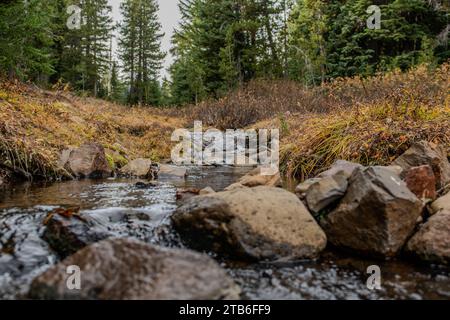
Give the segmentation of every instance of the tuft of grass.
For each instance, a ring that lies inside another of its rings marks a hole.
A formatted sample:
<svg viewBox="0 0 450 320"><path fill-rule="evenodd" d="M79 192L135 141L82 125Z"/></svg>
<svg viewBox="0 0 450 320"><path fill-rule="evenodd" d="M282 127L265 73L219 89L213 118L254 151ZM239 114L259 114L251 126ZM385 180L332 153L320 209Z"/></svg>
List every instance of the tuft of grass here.
<svg viewBox="0 0 450 320"><path fill-rule="evenodd" d="M388 104L370 105L352 110L333 112L326 115L314 114L289 118L290 133L282 138L281 163L282 169L287 175L297 177L303 180L316 175L333 164L338 158L367 165L388 165L410 147L413 142L425 140L443 145L450 155L450 109L448 99L446 105L438 106L410 105L401 108Z"/></svg>

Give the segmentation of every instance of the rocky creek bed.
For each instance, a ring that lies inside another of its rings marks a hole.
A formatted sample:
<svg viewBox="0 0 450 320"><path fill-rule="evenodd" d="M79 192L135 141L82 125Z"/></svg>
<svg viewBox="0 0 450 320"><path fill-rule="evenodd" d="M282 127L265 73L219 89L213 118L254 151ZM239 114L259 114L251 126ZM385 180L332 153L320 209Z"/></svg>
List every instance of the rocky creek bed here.
<svg viewBox="0 0 450 320"><path fill-rule="evenodd" d="M137 239L145 243L168 248L186 248L172 225L172 219L177 207L177 188L203 188L208 186L219 192L248 172L249 168L211 167L206 168L189 168L186 180L175 177L161 178L153 184L136 184L137 180L125 179L87 180L63 182L48 185L38 184L25 184L3 189L0 193L0 299L28 298L29 289L33 279L55 265L60 260L88 244L107 238ZM407 259L397 259L386 261L361 258L356 255L339 251L329 247L316 259L308 260L265 263L236 261L221 257L216 253L208 253L219 263L204 270L193 268L189 265L183 266L187 273L195 273L196 286L206 292L207 296L199 296L190 291L178 296L185 298L295 299L450 299L450 279L448 267L429 264L422 265ZM78 207L81 215L95 220L95 229L84 230L84 221L75 227L74 231L84 235L74 242L67 240L72 246L59 247L53 243L48 228L61 232L64 220L48 215L56 210L69 210ZM152 298L164 298L193 284L180 284L179 288L164 288L167 278L176 276L170 266L181 262L169 252L153 252L163 262L150 268L164 268L168 272L158 283L160 295L156 296L151 292L144 296ZM382 271L382 289L373 291L366 288L367 266L378 264ZM221 271L219 264L239 288L238 292L229 280L211 281L212 278L227 278ZM116 253L124 260L133 259L132 253L120 249ZM128 247L139 252L141 246L127 242ZM187 259L195 261L203 258L189 253ZM131 298L144 294L131 291L126 294ZM114 298L114 293L102 292L105 298ZM34 284L35 290L42 290L39 281ZM100 243L101 250L112 250ZM204 261L205 266L213 262ZM143 270L134 270L137 274ZM147 261L152 261L150 254Z"/></svg>

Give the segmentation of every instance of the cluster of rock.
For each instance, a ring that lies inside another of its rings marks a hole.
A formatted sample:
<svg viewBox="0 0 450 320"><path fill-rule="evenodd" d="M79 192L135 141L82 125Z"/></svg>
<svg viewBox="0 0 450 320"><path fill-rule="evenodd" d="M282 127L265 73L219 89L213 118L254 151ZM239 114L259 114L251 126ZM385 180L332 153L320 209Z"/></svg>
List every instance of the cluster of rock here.
<svg viewBox="0 0 450 320"><path fill-rule="evenodd" d="M443 190L450 182L450 166L445 151L434 143L420 142L414 145L388 167L365 167L340 160L329 170L321 174L316 178L307 181L298 186L296 192L318 219L332 245L371 256L392 257L400 253L404 248L407 253L427 261L448 263L450 258L450 237L448 221L448 195L436 200L438 190Z"/></svg>
<svg viewBox="0 0 450 320"><path fill-rule="evenodd" d="M210 188L180 191L177 196L181 203L171 218L173 225L187 246L200 251L214 252L226 258L256 261L294 261L317 258L328 244L372 257L389 258L404 253L427 262L448 264L450 260L450 193L445 194L450 181L450 165L444 150L431 143L421 142L413 146L390 166L384 167L378 166L366 167L345 161L338 161L328 170L300 184L294 193L281 189L281 175L266 176L257 168L223 191L217 192ZM103 223L101 219L118 222L126 220L145 221L145 217L133 212L121 212L108 217L77 215L69 217L58 215L49 217L43 238L64 260L35 279L28 295L36 299L239 299L239 288L221 267L209 256L188 250L167 249L147 244L144 234L132 234L136 240L114 239L110 231L111 223ZM94 148L79 160L81 151L70 151L65 168L80 177L102 172L102 157L94 154ZM139 158L121 169L124 175L147 177L155 172L152 162ZM67 286L67 266L78 265L83 271L83 285L81 290L69 290ZM181 176L175 168L167 168L165 173ZM91 164L94 171L85 170Z"/></svg>
<svg viewBox="0 0 450 320"><path fill-rule="evenodd" d="M443 191L450 182L450 165L443 149L433 143L421 142L414 145L390 166L385 167L377 166L367 167L345 161L338 161L328 170L298 186L295 195L277 187L281 185L280 176L263 176L257 169L221 192L205 192L201 195L188 197L172 216L173 225L189 245L195 249L208 250L241 259L286 261L317 257L327 244L371 257L390 258L404 252L427 261L447 264L450 260L449 194L436 200L438 193Z"/></svg>
<svg viewBox="0 0 450 320"><path fill-rule="evenodd" d="M53 211L44 221L46 227L42 237L59 257L64 259L33 280L28 295L32 299L62 299L127 300L172 299L192 300L239 299L240 289L221 267L209 256L184 249L170 249L148 244L151 231L149 224L150 216L142 212L131 210L110 210L96 213L78 212L67 209ZM67 285L71 280L72 273L68 272L70 266L76 266L81 272L81 283L77 291Z"/></svg>
<svg viewBox="0 0 450 320"><path fill-rule="evenodd" d="M149 159L139 158L131 161L125 160L120 163L120 168L116 164L115 159L121 158L119 153L109 150L108 155L102 145L95 143L86 143L77 148L69 148L61 152L59 163L59 167L63 168L68 174L75 178L104 178L111 177L114 173L121 177L148 179L153 180L159 177L182 178L186 177L186 169L174 166L163 164L158 164L153 162Z"/></svg>

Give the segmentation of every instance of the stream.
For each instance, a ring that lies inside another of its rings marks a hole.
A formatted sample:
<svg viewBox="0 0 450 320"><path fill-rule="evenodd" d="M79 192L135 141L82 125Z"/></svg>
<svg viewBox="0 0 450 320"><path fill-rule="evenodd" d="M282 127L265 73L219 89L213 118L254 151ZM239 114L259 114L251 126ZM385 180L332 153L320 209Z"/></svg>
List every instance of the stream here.
<svg viewBox="0 0 450 320"><path fill-rule="evenodd" d="M61 206L78 206L85 213L100 216L106 213L127 211L146 215L150 218L139 225L124 222L110 227L115 237L134 237L153 244L170 247L184 247L177 235L170 227L170 216L177 206L176 194L177 188L202 188L209 186L219 191L236 181L247 172L247 168L220 167L188 168L188 179L163 178L150 188L136 188L137 180L117 179L72 181L49 184L20 184L0 191L0 299L19 299L24 298L32 279L57 262L58 258L41 238L44 228L43 221L49 212ZM422 266L406 260L384 261L372 261L328 248L317 261L305 261L287 264L271 263L251 264L218 260L241 287L243 299L445 299L450 299L450 282L449 269L441 266ZM382 273L382 290L369 290L365 284L369 276L366 272L367 266L379 265ZM290 188L296 184L292 182L285 187Z"/></svg>

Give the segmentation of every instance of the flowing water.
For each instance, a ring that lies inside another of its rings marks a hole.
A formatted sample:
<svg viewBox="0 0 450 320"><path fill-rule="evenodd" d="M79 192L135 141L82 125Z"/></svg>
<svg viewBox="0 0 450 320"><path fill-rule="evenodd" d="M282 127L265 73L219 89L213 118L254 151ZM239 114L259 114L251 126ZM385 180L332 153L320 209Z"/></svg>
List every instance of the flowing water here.
<svg viewBox="0 0 450 320"><path fill-rule="evenodd" d="M161 179L153 186L146 188L136 188L136 180L113 179L98 181L89 180L64 182L51 184L24 184L0 191L0 299L23 298L32 279L59 260L41 237L44 229L43 221L49 212L61 206L78 206L85 213L99 217L116 212L125 212L135 215L142 214L150 218L139 222L128 221L112 224L109 228L113 235L119 237L132 236L144 241L164 246L179 247L183 246L170 226L170 215L177 206L176 197L177 188L201 188L210 186L218 191L234 182L248 170L244 168L218 167L188 169L189 175L187 179ZM449 269L437 266L420 266L407 261L371 261L347 254L328 250L316 261L308 261L286 264L248 264L226 261L220 261L222 265L242 288L242 299L450 299L450 282ZM382 289L373 291L367 288L366 281L369 276L366 271L369 265L379 265L382 272ZM162 234L154 230L163 230Z"/></svg>

